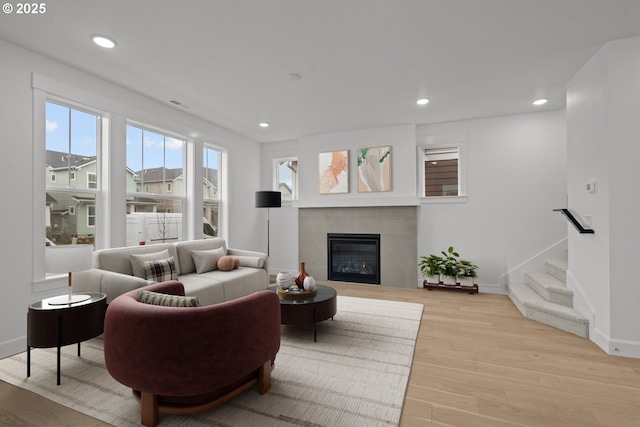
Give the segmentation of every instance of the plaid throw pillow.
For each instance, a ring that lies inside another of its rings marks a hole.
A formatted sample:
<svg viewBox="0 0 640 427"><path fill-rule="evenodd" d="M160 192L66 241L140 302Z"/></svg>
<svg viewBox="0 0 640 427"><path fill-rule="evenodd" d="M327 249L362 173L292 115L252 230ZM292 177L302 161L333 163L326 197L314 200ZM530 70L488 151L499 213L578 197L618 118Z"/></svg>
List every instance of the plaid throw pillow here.
<svg viewBox="0 0 640 427"><path fill-rule="evenodd" d="M150 291L140 290L138 293L138 298L141 303L164 306L179 307L199 307L199 301L197 297L193 296L183 296L159 293Z"/></svg>
<svg viewBox="0 0 640 427"><path fill-rule="evenodd" d="M171 280L177 280L177 274L173 257L163 260L143 261L144 270L146 279L155 282L161 282Z"/></svg>

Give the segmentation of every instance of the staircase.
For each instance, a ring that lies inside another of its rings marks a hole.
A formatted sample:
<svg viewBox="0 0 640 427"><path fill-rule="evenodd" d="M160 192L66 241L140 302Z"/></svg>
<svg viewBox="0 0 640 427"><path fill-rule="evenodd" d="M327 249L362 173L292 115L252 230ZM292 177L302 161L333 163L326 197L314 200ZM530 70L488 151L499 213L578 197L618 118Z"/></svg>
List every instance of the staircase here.
<svg viewBox="0 0 640 427"><path fill-rule="evenodd" d="M546 273L525 273L525 283L507 284L507 294L525 317L560 329L585 338L589 336L589 322L587 318L573 309L573 292L566 288L566 278L567 262L563 260L548 260L546 264Z"/></svg>

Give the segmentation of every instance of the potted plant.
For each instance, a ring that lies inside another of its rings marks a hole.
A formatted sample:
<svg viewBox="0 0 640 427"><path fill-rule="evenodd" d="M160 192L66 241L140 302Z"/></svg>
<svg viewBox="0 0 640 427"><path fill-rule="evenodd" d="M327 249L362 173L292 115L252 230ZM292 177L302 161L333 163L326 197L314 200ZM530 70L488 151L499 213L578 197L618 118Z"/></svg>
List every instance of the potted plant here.
<svg viewBox="0 0 640 427"><path fill-rule="evenodd" d="M453 247L451 245L446 252L442 250L443 257L440 270L442 277L442 283L445 285L455 286L458 274L459 254L455 252Z"/></svg>
<svg viewBox="0 0 640 427"><path fill-rule="evenodd" d="M432 254L428 256L421 256L420 261L418 265L422 274L426 279L427 283L434 284L440 284L440 272L442 259L439 255Z"/></svg>
<svg viewBox="0 0 640 427"><path fill-rule="evenodd" d="M459 260L458 265L458 270L457 277L461 286L466 287L473 287L475 279L477 275L476 270L479 268L468 260Z"/></svg>

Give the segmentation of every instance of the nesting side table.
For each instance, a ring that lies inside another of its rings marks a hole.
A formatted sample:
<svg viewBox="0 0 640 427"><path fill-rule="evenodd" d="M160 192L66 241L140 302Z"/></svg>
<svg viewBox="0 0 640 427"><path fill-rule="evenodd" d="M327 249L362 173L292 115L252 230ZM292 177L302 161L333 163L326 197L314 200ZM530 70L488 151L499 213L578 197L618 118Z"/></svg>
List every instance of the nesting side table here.
<svg viewBox="0 0 640 427"><path fill-rule="evenodd" d="M102 293L87 293L89 298L81 302L69 304L49 304L50 298L32 304L28 307L27 320L27 378L30 374L31 348L46 348L57 347L57 385L60 385L60 351L62 346L78 343L78 356L80 356L80 343L95 337L103 333L104 321L106 310L106 295Z"/></svg>

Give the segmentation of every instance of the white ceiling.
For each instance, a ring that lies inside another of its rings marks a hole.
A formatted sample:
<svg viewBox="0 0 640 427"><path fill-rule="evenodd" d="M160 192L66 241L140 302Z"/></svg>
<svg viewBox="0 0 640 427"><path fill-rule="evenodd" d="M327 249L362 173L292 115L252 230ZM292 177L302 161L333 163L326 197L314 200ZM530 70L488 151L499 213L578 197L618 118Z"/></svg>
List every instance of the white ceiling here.
<svg viewBox="0 0 640 427"><path fill-rule="evenodd" d="M260 142L288 140L308 135L410 123L420 124L564 108L566 83L605 41L640 35L640 0L179 0L58 0L47 2L45 15L0 14L0 37L166 103L174 99L188 106L191 113ZM94 32L109 35L119 44L109 51L95 46L89 38ZM539 97L551 99L545 107L533 107L530 102ZM418 107L414 102L423 96L432 99L426 107ZM287 78L292 72L303 76L296 82ZM261 120L272 124L266 130L257 126Z"/></svg>

